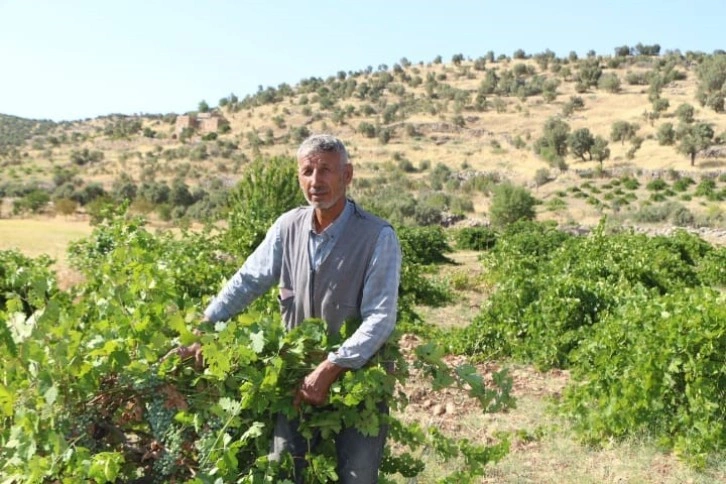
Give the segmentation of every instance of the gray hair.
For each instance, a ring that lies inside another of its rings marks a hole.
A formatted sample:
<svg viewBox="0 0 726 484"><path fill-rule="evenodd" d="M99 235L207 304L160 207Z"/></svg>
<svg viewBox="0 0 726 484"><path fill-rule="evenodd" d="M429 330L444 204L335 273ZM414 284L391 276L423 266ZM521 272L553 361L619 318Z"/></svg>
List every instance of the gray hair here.
<svg viewBox="0 0 726 484"><path fill-rule="evenodd" d="M328 134L316 134L310 136L302 142L297 152L297 158L302 159L312 154L319 153L338 153L341 165L349 164L349 159L347 151L343 143L335 136Z"/></svg>

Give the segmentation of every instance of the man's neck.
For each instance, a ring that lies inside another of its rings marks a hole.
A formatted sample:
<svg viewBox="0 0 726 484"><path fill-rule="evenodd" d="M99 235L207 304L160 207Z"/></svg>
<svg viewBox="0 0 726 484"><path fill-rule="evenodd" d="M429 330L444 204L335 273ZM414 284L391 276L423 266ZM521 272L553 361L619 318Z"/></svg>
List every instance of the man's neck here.
<svg viewBox="0 0 726 484"><path fill-rule="evenodd" d="M344 197L342 201L327 209L314 208L314 228L316 233L321 233L337 219L342 213L346 206L347 201Z"/></svg>

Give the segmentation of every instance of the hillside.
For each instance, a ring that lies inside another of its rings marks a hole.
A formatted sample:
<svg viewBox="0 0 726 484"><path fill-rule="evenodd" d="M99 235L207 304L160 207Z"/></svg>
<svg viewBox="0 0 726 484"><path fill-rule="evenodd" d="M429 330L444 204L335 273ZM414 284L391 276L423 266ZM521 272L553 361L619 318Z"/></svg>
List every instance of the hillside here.
<svg viewBox="0 0 726 484"><path fill-rule="evenodd" d="M399 222L436 223L451 212L476 220L486 220L492 185L507 180L527 187L542 203L537 207L538 217L566 224L592 224L604 214L627 223L664 222L680 225L723 227L726 219L722 202L726 197L726 150L718 146L726 141L726 116L699 103L699 69L723 56L673 52L661 55L640 44L623 55L558 58L548 51L530 56L518 50L512 57L488 55L470 60L457 55L448 62L409 63L405 58L395 65L367 69L264 88L241 100L232 94L213 107L203 100L197 108L227 120L211 131L202 127L182 129L175 114L148 116L110 116L19 131L0 151L0 194L9 199L2 212L10 214L13 202L39 190L48 194L15 209L16 214L51 210L44 200L72 201L60 205L67 213L104 195L110 199L135 198L135 208L143 212L156 211L163 219L214 217L223 203L225 189L233 185L250 161L261 156L293 155L298 143L309 133L328 131L347 142L356 169L353 196L366 200L377 200L386 215ZM687 146L694 126L708 126L711 132L704 145ZM567 135L587 129L584 148ZM600 147L601 164L592 142L599 137L606 145ZM0 132L5 132L9 117L1 117ZM379 200L401 199L394 205ZM211 114L193 111L191 117Z"/></svg>

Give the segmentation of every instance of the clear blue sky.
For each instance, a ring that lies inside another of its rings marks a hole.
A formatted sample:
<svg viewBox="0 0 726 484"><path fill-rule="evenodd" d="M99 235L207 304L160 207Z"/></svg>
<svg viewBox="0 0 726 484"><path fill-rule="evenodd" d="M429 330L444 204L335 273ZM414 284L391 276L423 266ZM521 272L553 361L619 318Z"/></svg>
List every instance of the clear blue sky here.
<svg viewBox="0 0 726 484"><path fill-rule="evenodd" d="M437 54L447 61L457 52L473 59L491 50L511 56L518 47L535 54L548 48L563 57L573 50L582 55L591 49L610 56L615 46L659 43L663 50L681 49L708 52L725 47L726 0L521 0L473 1L381 0L351 1L338 0L194 1L123 0L0 0L0 113L24 117L60 120L78 119L114 113L177 113L194 110L202 99L215 106L221 98L233 92L241 98L256 91L258 86L293 85L310 76L322 77L381 64L392 65L403 57L413 62L430 62Z"/></svg>

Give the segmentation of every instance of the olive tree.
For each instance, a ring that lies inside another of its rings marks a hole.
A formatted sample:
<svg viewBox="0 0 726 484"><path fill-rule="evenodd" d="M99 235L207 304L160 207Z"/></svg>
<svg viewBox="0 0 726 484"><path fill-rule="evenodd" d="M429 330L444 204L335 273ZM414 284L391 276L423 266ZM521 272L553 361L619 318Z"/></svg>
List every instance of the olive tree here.
<svg viewBox="0 0 726 484"><path fill-rule="evenodd" d="M677 151L690 157L690 165L695 166L695 158L698 152L707 148L713 143L714 131L710 125L706 123L697 123L695 124L680 126L677 135L680 141L677 147Z"/></svg>
<svg viewBox="0 0 726 484"><path fill-rule="evenodd" d="M702 106L708 107L717 112L724 112L724 99L726 96L726 55L722 54L718 54L705 57L697 70L699 81L696 97Z"/></svg>
<svg viewBox="0 0 726 484"><path fill-rule="evenodd" d="M588 128L583 128L576 130L569 135L567 141L569 148L574 156L579 157L584 161L587 161L585 155L586 153L591 161L592 159L592 154L591 150L595 141L594 137Z"/></svg>

